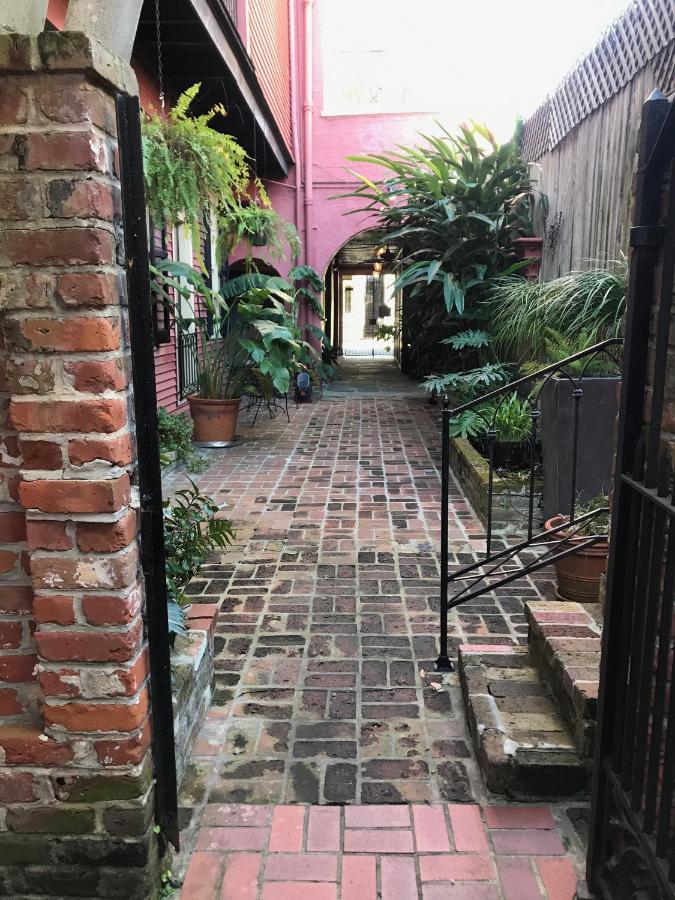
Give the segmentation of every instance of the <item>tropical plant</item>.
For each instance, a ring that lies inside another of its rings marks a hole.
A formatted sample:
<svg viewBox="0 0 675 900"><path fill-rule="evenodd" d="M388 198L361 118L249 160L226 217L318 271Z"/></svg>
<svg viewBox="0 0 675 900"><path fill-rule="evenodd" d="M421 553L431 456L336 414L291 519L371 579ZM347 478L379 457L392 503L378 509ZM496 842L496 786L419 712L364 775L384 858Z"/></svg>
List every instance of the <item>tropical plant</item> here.
<svg viewBox="0 0 675 900"><path fill-rule="evenodd" d="M522 443L530 439L532 424L532 410L529 401L520 399L515 392L465 411L452 418L450 425L450 436L478 439L484 438L491 429L495 433L497 441L501 443Z"/></svg>
<svg viewBox="0 0 675 900"><path fill-rule="evenodd" d="M518 236L518 206L533 193L528 168L519 155L515 141L499 145L487 127L475 124L462 127L456 136L444 131L440 137L423 135L420 147L401 147L396 151L379 155L350 157L354 161L380 167L384 178L378 182L354 172L361 185L350 194L364 203L357 211L377 214L380 224L387 229L387 242L401 250L401 268L394 289L407 289L406 313L415 341L413 367L419 375L452 366L452 353L438 341L455 333L463 316L469 325L483 316L478 301L484 296L492 277L517 270L526 263L516 262L511 240Z"/></svg>
<svg viewBox="0 0 675 900"><path fill-rule="evenodd" d="M288 284L282 279L255 273L240 276L226 283L220 292L212 291L199 272L187 264L170 260L161 260L153 270L153 291L162 302L166 303L179 329L191 338L188 345L192 350L197 376L198 395L206 399L232 399L240 397L249 387L260 385L268 397L274 389L281 393L287 393L300 344L294 333L294 322L289 310L294 298L287 292Z"/></svg>
<svg viewBox="0 0 675 900"><path fill-rule="evenodd" d="M153 110L144 114L142 124L143 152L147 207L154 221L174 225L182 221L197 232L205 211L219 214L240 208L240 198L255 180L248 163L246 153L233 136L218 131L211 126L215 117L227 115L225 108L219 103L202 115L190 115L190 109L198 95L201 85L197 83L185 91L165 116Z"/></svg>
<svg viewBox="0 0 675 900"><path fill-rule="evenodd" d="M460 332L439 342L452 348L456 353L455 364L463 366L463 371L457 371L438 376L429 376L422 383L423 389L437 393L449 394L456 405L466 402L504 383L508 376L508 369L496 359L491 350L491 339L489 334L482 330L474 329ZM467 361L480 362L478 366L470 365ZM470 416L464 420L468 423Z"/></svg>
<svg viewBox="0 0 675 900"><path fill-rule="evenodd" d="M207 463L198 453L192 441L193 423L191 417L186 413L172 414L161 407L157 409L159 438L160 458L165 459L170 454L175 454L176 459L185 464L187 471L194 473L198 473L206 467Z"/></svg>
<svg viewBox="0 0 675 900"><path fill-rule="evenodd" d="M578 528L576 532L579 536L598 535L608 535L610 526L610 511L600 513ZM607 493L601 493L586 501L579 497L575 506L575 519L599 509L608 509L609 499Z"/></svg>
<svg viewBox="0 0 675 900"><path fill-rule="evenodd" d="M491 322L491 330L498 348L513 358L523 360L550 361L550 352L554 333L558 334L561 340L570 343L577 343L580 335L584 336L586 347L607 338L620 336L625 312L627 270L625 261L621 261L608 268L574 272L552 281L541 283L532 282L518 276L508 276L495 279L488 298L483 303Z"/></svg>
<svg viewBox="0 0 675 900"><path fill-rule="evenodd" d="M190 480L190 486L176 492L172 498L164 503L164 531L166 566L166 578L170 635L185 635L187 629L184 590L214 550L226 548L235 537L231 521L217 517L219 507Z"/></svg>

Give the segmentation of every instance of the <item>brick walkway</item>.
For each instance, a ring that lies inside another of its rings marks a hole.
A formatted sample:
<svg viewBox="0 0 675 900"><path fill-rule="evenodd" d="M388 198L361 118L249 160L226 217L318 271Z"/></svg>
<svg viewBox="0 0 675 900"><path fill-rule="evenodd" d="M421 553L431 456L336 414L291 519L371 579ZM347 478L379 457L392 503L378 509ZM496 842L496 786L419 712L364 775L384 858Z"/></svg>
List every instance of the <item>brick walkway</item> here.
<svg viewBox="0 0 675 900"><path fill-rule="evenodd" d="M438 425L433 411L408 381L382 363L368 365L377 377L352 378L325 393L323 401L291 411L291 420L261 418L253 431L242 424L243 443L225 453L197 480L225 509L238 527L237 545L206 569L190 590L195 603L220 603L216 640L216 686L213 706L194 752L180 795L185 846L203 846L207 827L223 804L485 803L487 799L471 747L457 676L435 676L439 575L436 551L439 535ZM453 644L523 641L527 630L520 596L481 598L450 619ZM452 486L450 537L458 559L466 559L481 543L481 530L457 485ZM489 883L475 893L456 896L500 896ZM535 586L525 584L519 595L536 596ZM272 886L261 897L280 896ZM336 896L332 893L306 893L308 897ZM429 886L424 896L441 896Z"/></svg>
<svg viewBox="0 0 675 900"><path fill-rule="evenodd" d="M471 803L400 806L288 806L214 805L209 807L182 891L185 900L338 900L439 900L447 898L466 900L533 900L545 897L555 900L571 900L576 890L576 874L557 833L555 821L548 807L480 807Z"/></svg>

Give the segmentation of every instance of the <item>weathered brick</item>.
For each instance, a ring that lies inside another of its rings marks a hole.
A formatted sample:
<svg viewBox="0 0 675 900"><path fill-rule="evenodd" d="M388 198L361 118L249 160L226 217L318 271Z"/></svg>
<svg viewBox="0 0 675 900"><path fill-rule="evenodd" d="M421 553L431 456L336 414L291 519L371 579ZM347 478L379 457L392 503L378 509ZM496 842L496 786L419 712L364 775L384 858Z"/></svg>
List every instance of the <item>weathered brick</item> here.
<svg viewBox="0 0 675 900"><path fill-rule="evenodd" d="M151 730L150 725L147 721L139 733L134 737L124 740L111 740L95 741L95 748L99 762L106 767L137 765L145 758L151 741Z"/></svg>
<svg viewBox="0 0 675 900"><path fill-rule="evenodd" d="M33 604L33 613L37 624L52 623L63 625L71 625L75 623L74 604L73 598L65 595L41 595L39 594L35 596Z"/></svg>
<svg viewBox="0 0 675 900"><path fill-rule="evenodd" d="M31 773L21 772L14 772L7 774L0 774L0 803L29 803L37 799L34 778Z"/></svg>
<svg viewBox="0 0 675 900"><path fill-rule="evenodd" d="M0 84L0 125L25 124L28 120L28 96L26 90L15 84L9 82L5 84Z"/></svg>
<svg viewBox="0 0 675 900"><path fill-rule="evenodd" d="M80 466L98 460L108 462L114 465L122 466L130 464L132 460L132 450L131 437L128 433L108 440L99 439L87 440L71 440L68 444L69 459L72 465Z"/></svg>
<svg viewBox="0 0 675 900"><path fill-rule="evenodd" d="M126 401L116 398L100 399L84 399L76 401L38 401L14 399L10 402L10 420L14 429L21 432L97 432L110 433L116 431L125 424L127 417Z"/></svg>
<svg viewBox="0 0 675 900"><path fill-rule="evenodd" d="M52 216L62 218L95 218L107 221L112 221L115 213L119 213L118 194L110 185L87 179L55 179L48 184L47 200Z"/></svg>
<svg viewBox="0 0 675 900"><path fill-rule="evenodd" d="M52 739L43 740L42 730L32 726L22 725L0 725L0 746L4 751L7 766L24 765L28 766L39 765L52 765L57 766L66 764L73 759L73 750L68 742L58 742Z"/></svg>
<svg viewBox="0 0 675 900"><path fill-rule="evenodd" d="M128 381L127 373L124 363L121 359L112 359L100 361L96 359L66 364L64 368L67 375L72 376L74 389L78 391L94 393L101 393L108 390L118 391L124 388Z"/></svg>
<svg viewBox="0 0 675 900"><path fill-rule="evenodd" d="M40 184L24 179L11 178L13 179L0 179L0 206L4 220L29 220L43 217L47 210L45 201L44 190Z"/></svg>
<svg viewBox="0 0 675 900"><path fill-rule="evenodd" d="M46 273L33 273L29 274L9 271L11 272L4 272L0 281L0 309L11 310L49 307L51 301L53 277Z"/></svg>
<svg viewBox="0 0 675 900"><path fill-rule="evenodd" d="M117 350L120 346L120 326L117 318L89 317L78 317L72 316L68 318L34 318L23 320L21 329L22 335L28 345L28 349L73 352L95 352Z"/></svg>
<svg viewBox="0 0 675 900"><path fill-rule="evenodd" d="M50 471L63 469L63 450L60 444L50 441L38 440L34 441L22 439L20 443L21 456L23 460L22 468L28 470L45 470ZM63 548L51 548L55 549L65 549Z"/></svg>
<svg viewBox="0 0 675 900"><path fill-rule="evenodd" d="M126 474L117 478L103 481L41 481L22 482L20 490L21 503L28 509L37 509L45 512L76 513L114 512L130 505L130 487L129 478Z"/></svg>
<svg viewBox="0 0 675 900"><path fill-rule="evenodd" d="M0 591L0 615L5 614L13 615L30 614L33 600L33 590L31 586L25 585L3 585L2 591Z"/></svg>
<svg viewBox="0 0 675 900"><path fill-rule="evenodd" d="M122 625L126 624L137 615L142 603L142 595L140 588L136 588L127 596L91 594L82 596L82 609L87 622L93 625Z"/></svg>
<svg viewBox="0 0 675 900"><path fill-rule="evenodd" d="M80 675L78 671L70 669L55 671L41 671L39 674L39 683L44 696L49 697L79 697L82 693Z"/></svg>
<svg viewBox="0 0 675 900"><path fill-rule="evenodd" d="M78 546L83 552L113 552L121 550L129 545L135 537L137 532L136 513L130 509L123 518L113 523L82 523L78 524L76 533Z"/></svg>
<svg viewBox="0 0 675 900"><path fill-rule="evenodd" d="M59 807L36 807L34 808L8 808L7 813L7 826L9 830L18 833L34 834L38 833L53 834L84 834L91 833L94 829L95 815L93 810L85 809L74 809Z"/></svg>
<svg viewBox="0 0 675 900"><path fill-rule="evenodd" d="M48 266L93 265L112 265L115 260L115 240L111 233L102 229L80 227L56 228L25 230L17 229L0 232L0 260L4 259L10 265Z"/></svg>
<svg viewBox="0 0 675 900"><path fill-rule="evenodd" d="M21 622L4 621L0 621L0 650L14 649L18 649L23 642L23 626Z"/></svg>
<svg viewBox="0 0 675 900"><path fill-rule="evenodd" d="M30 682L34 680L33 673L38 658L33 654L18 654L10 655L6 654L0 657L0 681L10 683Z"/></svg>
<svg viewBox="0 0 675 900"><path fill-rule="evenodd" d="M26 520L24 511L0 512L0 541L4 543L14 543L23 542L26 538Z"/></svg>
<svg viewBox="0 0 675 900"><path fill-rule="evenodd" d="M101 704L82 702L74 702L57 705L47 704L43 709L45 723L47 727L62 727L71 732L83 732L111 731L128 732L137 730L146 717L148 707L146 691L142 691L137 702L128 704L114 703Z"/></svg>
<svg viewBox="0 0 675 900"><path fill-rule="evenodd" d="M66 530L66 523L61 521L30 520L27 524L27 537L29 549L34 550L40 549L53 550L67 550L72 548L72 541Z"/></svg>
<svg viewBox="0 0 675 900"><path fill-rule="evenodd" d="M38 652L43 659L51 661L75 660L80 661L120 662L133 659L139 651L142 635L142 624L140 620L126 632L102 632L91 629L80 632L69 631L51 632L36 632L35 639Z"/></svg>
<svg viewBox="0 0 675 900"><path fill-rule="evenodd" d="M58 276L56 294L59 301L66 307L100 307L117 304L123 294L123 289L117 276L111 274L91 273L66 273Z"/></svg>
<svg viewBox="0 0 675 900"><path fill-rule="evenodd" d="M17 567L21 557L18 552L8 550L0 549L0 574L6 574L13 571Z"/></svg>
<svg viewBox="0 0 675 900"><path fill-rule="evenodd" d="M31 560L31 573L34 587L44 589L55 589L64 590L79 589L88 590L97 589L118 590L132 586L138 578L138 554L136 546L132 546L124 552L114 556L73 558L55 555L45 556L34 554Z"/></svg>
<svg viewBox="0 0 675 900"><path fill-rule="evenodd" d="M54 791L57 798L69 803L89 803L99 801L113 801L132 800L144 794L152 781L152 767L148 759L148 764L144 765L139 772L119 774L76 774L57 777L53 779Z"/></svg>
<svg viewBox="0 0 675 900"><path fill-rule="evenodd" d="M18 152L20 160L20 168L28 171L43 170L55 171L66 170L91 171L101 173L108 173L108 155L105 141L99 136L91 132L81 131L66 132L60 131L43 133L33 132L22 135Z"/></svg>
<svg viewBox="0 0 675 900"><path fill-rule="evenodd" d="M80 79L53 84L43 80L36 94L37 108L47 119L60 124L81 124L90 122L112 135L116 135L116 122L115 107L111 98L82 80L79 75L75 78Z"/></svg>
<svg viewBox="0 0 675 900"><path fill-rule="evenodd" d="M12 688L0 688L0 716L15 716L24 713L24 706L20 701L16 689Z"/></svg>
<svg viewBox="0 0 675 900"><path fill-rule="evenodd" d="M33 394L48 394L53 391L55 382L54 364L51 360L12 358L7 360L5 375L6 387L10 394L16 395ZM22 349L24 339L19 330L12 327L16 323L6 320L6 336L8 346L11 342L14 349ZM14 340L15 336L19 338L18 342Z"/></svg>

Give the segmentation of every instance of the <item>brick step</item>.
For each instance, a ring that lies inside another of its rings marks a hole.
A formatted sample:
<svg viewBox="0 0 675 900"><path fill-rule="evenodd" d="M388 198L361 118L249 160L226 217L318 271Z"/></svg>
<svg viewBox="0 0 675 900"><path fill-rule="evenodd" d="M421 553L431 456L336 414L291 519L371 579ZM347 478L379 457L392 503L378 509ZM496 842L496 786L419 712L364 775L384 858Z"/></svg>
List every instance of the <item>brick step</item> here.
<svg viewBox="0 0 675 900"><path fill-rule="evenodd" d="M484 781L489 790L519 799L571 797L582 792L587 784L588 772L577 752L563 719L556 709L526 647L509 645L462 645L459 650L459 672L470 727Z"/></svg>
<svg viewBox="0 0 675 900"><path fill-rule="evenodd" d="M528 637L530 654L551 695L567 724L579 754L589 766L593 758L601 649L601 614L599 605L557 601L532 601L524 605L529 626Z"/></svg>

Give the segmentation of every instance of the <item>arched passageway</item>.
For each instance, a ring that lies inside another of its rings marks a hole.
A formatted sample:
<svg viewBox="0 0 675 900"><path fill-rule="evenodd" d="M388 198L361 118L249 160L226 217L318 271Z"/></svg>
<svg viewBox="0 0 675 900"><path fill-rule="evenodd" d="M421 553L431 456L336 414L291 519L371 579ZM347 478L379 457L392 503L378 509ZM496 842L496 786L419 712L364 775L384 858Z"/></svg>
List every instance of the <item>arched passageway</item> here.
<svg viewBox="0 0 675 900"><path fill-rule="evenodd" d="M336 357L399 357L397 322L400 318L400 299L394 291L395 276L394 271L397 252L387 244L385 232L377 227L359 232L342 245L330 262L325 273L325 330L331 344L332 352Z"/></svg>

